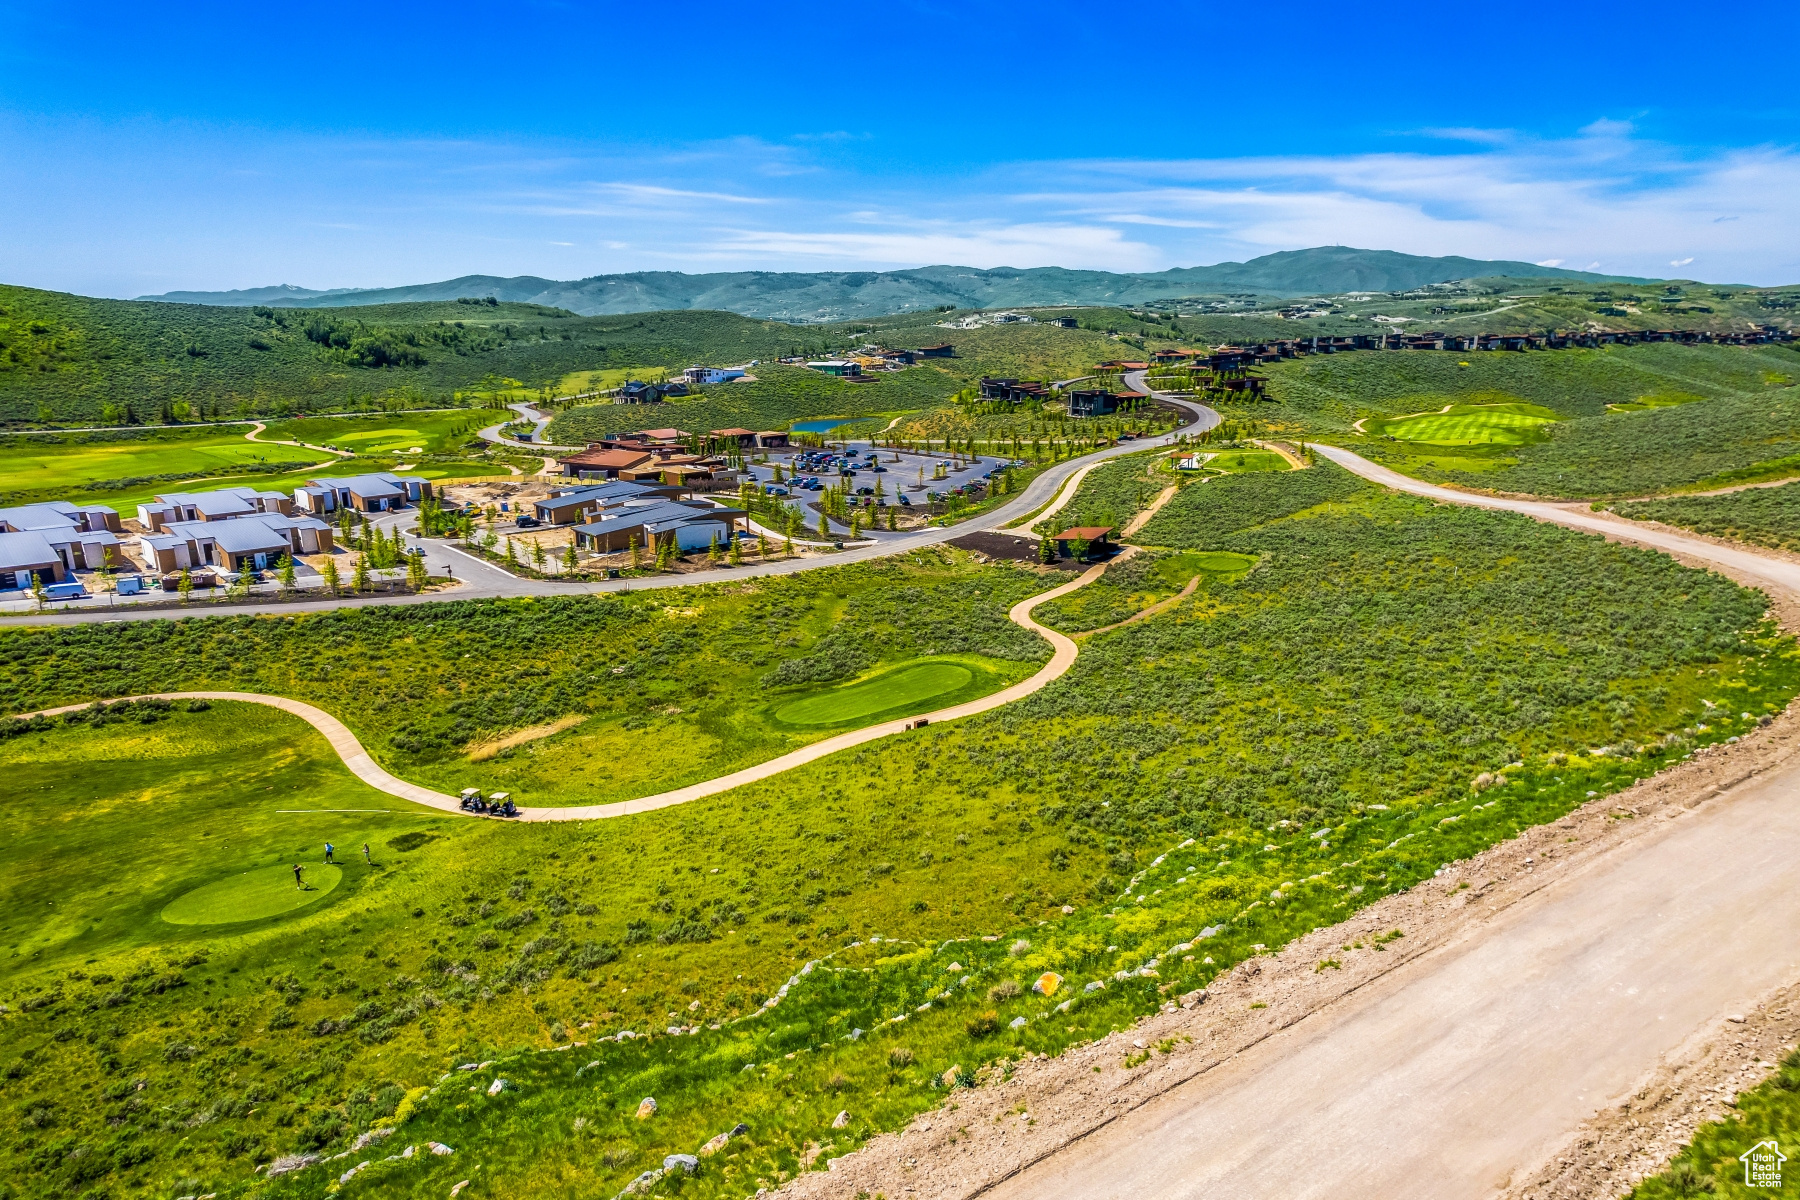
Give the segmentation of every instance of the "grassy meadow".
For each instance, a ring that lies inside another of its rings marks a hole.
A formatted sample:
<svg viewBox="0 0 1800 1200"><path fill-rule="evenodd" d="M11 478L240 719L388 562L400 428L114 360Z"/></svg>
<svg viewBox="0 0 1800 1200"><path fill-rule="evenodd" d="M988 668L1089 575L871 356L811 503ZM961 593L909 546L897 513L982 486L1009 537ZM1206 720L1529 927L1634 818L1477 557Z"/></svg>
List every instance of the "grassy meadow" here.
<svg viewBox="0 0 1800 1200"><path fill-rule="evenodd" d="M330 445L362 455L408 455L418 451L433 455L452 455L469 448L480 448L477 431L500 420L502 415L489 411L414 412L338 417L320 417L271 422L260 436L264 439L298 441L314 445Z"/></svg>
<svg viewBox="0 0 1800 1200"><path fill-rule="evenodd" d="M15 503L17 498L52 499L110 490L137 480L221 477L320 462L323 457L319 452L246 440L249 425L206 428L120 438L101 435L65 435L61 437L0 437L0 495Z"/></svg>
<svg viewBox="0 0 1800 1200"><path fill-rule="evenodd" d="M815 1166L1031 1052L1054 1052L1122 1025L1239 961L1635 778L1782 707L1800 688L1800 658L1766 621L1762 596L1650 553L1517 518L1392 497L1324 464L1306 471L1239 473L1187 488L1146 527L1143 590L1165 594L1194 574L1229 567L1172 611L1086 640L1073 671L1040 694L979 717L900 735L724 795L617 821L519 825L419 813L357 785L306 726L272 710L149 708L4 726L0 763L20 799L6 846L0 1090L20 1132L0 1145L0 1166L23 1194L316 1196L366 1159L342 1196L412 1196L470 1179L465 1195L603 1196L741 1123L749 1128L668 1191L736 1198ZM595 776L645 760L672 786L706 745L684 721L779 702L774 716L829 716L830 704L788 707L811 692L863 687L862 710L955 683L973 655L1030 667L1004 607L1054 579L937 554L786 578L613 599L425 605L319 615L0 631L11 711L149 687L224 686L297 694L342 716L390 770L422 782L548 791L576 758L464 760L470 744L595 706L591 721L646 736L587 755ZM286 1154L347 1155L270 1179L252 1168ZM276 895L294 860L317 873L318 897ZM330 890L320 859L327 838L344 861ZM358 1135L391 1127L392 1137L348 1153ZM205 925L234 906L270 915Z"/></svg>
<svg viewBox="0 0 1800 1200"><path fill-rule="evenodd" d="M1774 1076L1756 1088L1739 1094L1731 1118L1702 1125L1689 1145L1674 1158L1667 1169L1635 1186L1625 1200L1688 1200L1700 1196L1713 1196L1723 1200L1756 1200L1769 1194L1768 1186L1746 1186L1744 1166L1739 1157L1766 1138L1788 1147L1800 1144L1800 1050L1791 1051L1781 1062Z"/></svg>

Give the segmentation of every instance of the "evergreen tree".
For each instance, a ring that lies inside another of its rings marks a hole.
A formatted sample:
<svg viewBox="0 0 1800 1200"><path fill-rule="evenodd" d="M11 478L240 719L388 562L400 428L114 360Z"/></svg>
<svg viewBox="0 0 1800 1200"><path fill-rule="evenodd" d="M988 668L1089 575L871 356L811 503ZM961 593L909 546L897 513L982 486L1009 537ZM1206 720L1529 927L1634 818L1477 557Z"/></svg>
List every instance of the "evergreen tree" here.
<svg viewBox="0 0 1800 1200"><path fill-rule="evenodd" d="M183 568L178 578L177 589L181 602L185 604L190 600L193 589L193 582L191 573L189 569Z"/></svg>
<svg viewBox="0 0 1800 1200"><path fill-rule="evenodd" d="M288 554L283 554L277 566L277 574L281 589L284 594L292 591L295 587L296 569L292 556Z"/></svg>
<svg viewBox="0 0 1800 1200"><path fill-rule="evenodd" d="M742 564L741 540L734 536L730 540L727 558L729 566L736 567Z"/></svg>
<svg viewBox="0 0 1800 1200"><path fill-rule="evenodd" d="M334 556L327 556L321 572L324 583L333 596L338 596L340 589L340 578L338 568Z"/></svg>
<svg viewBox="0 0 1800 1200"><path fill-rule="evenodd" d="M369 567L366 554L358 554L353 567L352 587L353 591L359 593L369 590L370 584Z"/></svg>
<svg viewBox="0 0 1800 1200"><path fill-rule="evenodd" d="M546 553L538 540L534 537L531 541L531 558L534 567L541 572L545 568L546 558Z"/></svg>
<svg viewBox="0 0 1800 1200"><path fill-rule="evenodd" d="M819 539L823 541L828 541L831 537L828 520L823 510L821 510L818 521L817 532Z"/></svg>
<svg viewBox="0 0 1800 1200"><path fill-rule="evenodd" d="M563 555L562 564L565 573L573 573L579 569L579 561L577 547L572 536Z"/></svg>
<svg viewBox="0 0 1800 1200"><path fill-rule="evenodd" d="M407 555L406 581L409 587L416 593L422 590L428 581L428 574L423 555L419 554Z"/></svg>
<svg viewBox="0 0 1800 1200"><path fill-rule="evenodd" d="M637 570L641 568L641 548L637 537L634 533L629 539L628 548L630 569Z"/></svg>
<svg viewBox="0 0 1800 1200"><path fill-rule="evenodd" d="M757 538L758 542L758 555L761 560L766 561L769 556L769 545L767 537L765 533L759 531Z"/></svg>

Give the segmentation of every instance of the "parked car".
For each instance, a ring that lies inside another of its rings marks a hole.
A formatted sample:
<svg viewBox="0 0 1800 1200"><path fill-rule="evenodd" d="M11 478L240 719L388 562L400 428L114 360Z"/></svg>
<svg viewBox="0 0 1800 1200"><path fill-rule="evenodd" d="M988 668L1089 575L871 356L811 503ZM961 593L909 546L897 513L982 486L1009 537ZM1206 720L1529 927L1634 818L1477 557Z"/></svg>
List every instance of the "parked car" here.
<svg viewBox="0 0 1800 1200"><path fill-rule="evenodd" d="M520 528L538 527L542 524L536 517L528 515L520 515L515 524Z"/></svg>
<svg viewBox="0 0 1800 1200"><path fill-rule="evenodd" d="M902 493L898 498L900 505L910 507L911 503L910 499Z"/></svg>
<svg viewBox="0 0 1800 1200"><path fill-rule="evenodd" d="M89 595L81 582L67 582L50 584L44 588L44 596L50 600L69 600L85 598Z"/></svg>

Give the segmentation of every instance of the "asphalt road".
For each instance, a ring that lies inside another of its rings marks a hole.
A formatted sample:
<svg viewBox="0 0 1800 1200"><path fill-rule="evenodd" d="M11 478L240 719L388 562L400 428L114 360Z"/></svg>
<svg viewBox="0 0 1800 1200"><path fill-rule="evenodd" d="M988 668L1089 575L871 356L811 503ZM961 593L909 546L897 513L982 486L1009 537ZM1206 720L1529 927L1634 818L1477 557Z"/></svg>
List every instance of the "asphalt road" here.
<svg viewBox="0 0 1800 1200"><path fill-rule="evenodd" d="M1462 941L1422 958L1000 1184L989 1195L1009 1200L1208 1197L1357 1200L1451 1200L1491 1196L1546 1158L1580 1122L1627 1093L1663 1057L1760 994L1800 976L1800 765L1780 767L1571 876L1512 907ZM1725 567L1777 589L1800 593L1800 566L1569 506L1475 496L1406 479L1342 449L1315 444L1316 451L1373 481L1434 499L1516 512L1589 532L1619 536Z"/></svg>
<svg viewBox="0 0 1800 1200"><path fill-rule="evenodd" d="M9 614L0 618L0 625L42 626L216 615L278 615L361 607L532 596L592 594L686 586L727 580L782 575L907 553L973 533L996 529L1048 502L1066 478L1085 465L1171 443L1180 435L1200 432L1219 424L1219 414L1210 408L1166 396L1167 402L1189 413L1191 421L1161 438L1126 442L1046 468L1009 502L960 524L886 537L877 543L818 558L785 560L710 571L583 584L560 584L516 577L444 542L425 542L426 563L434 575L448 573L465 584L451 591L417 596L323 598L282 604L230 604L207 602L183 610L126 605L114 607L71 607L39 614ZM385 527L410 521L410 510L378 518L376 523Z"/></svg>

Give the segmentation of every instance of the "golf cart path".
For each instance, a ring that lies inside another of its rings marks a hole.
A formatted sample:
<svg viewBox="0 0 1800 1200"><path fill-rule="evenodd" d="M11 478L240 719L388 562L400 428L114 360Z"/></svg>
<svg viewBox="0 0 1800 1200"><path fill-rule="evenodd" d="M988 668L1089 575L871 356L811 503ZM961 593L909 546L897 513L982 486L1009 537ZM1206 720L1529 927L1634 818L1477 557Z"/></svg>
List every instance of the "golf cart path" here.
<svg viewBox="0 0 1800 1200"><path fill-rule="evenodd" d="M1474 924L1465 933L1078 1137L952 1187L923 1189L934 1195L1125 1200L1219 1196L1276 1200L1477 1200L1506 1192L1567 1146L1571 1130L1628 1095L1653 1071L1765 994L1800 977L1800 761L1790 755L1765 772L1725 783L1725 794L1691 811L1659 814L1655 826ZM1506 511L1667 551L1786 593L1800 593L1800 565L1668 532L1574 506L1474 495L1415 481L1339 448L1315 444L1315 451L1372 482L1430 499Z"/></svg>
<svg viewBox="0 0 1800 1200"><path fill-rule="evenodd" d="M1030 614L1037 606L1068 594L1100 578L1109 564L1130 556L1136 548L1130 547L1107 562L1096 564L1074 580L1016 603L1008 613L1010 620L1050 642L1053 652L1050 661L1031 677L995 693L937 711L888 721L829 737L763 763L679 789L625 801L596 805L520 809L520 818L526 821L568 821L625 816L677 805L771 777L838 752L923 725L976 715L1032 695L1067 673L1080 653L1074 640L1035 621ZM316 706L280 696L236 691L182 691L142 694L118 699L237 701L271 706L303 719L319 730L353 775L371 787L401 799L464 816L459 798L404 781L381 768L344 723ZM89 702L27 713L19 717L51 716L87 707Z"/></svg>

